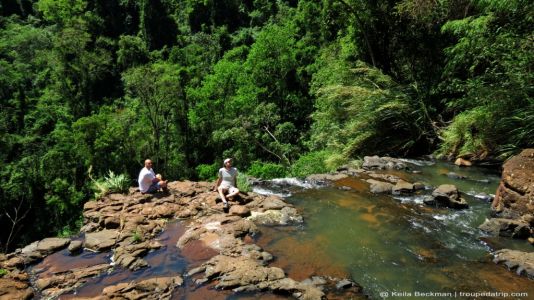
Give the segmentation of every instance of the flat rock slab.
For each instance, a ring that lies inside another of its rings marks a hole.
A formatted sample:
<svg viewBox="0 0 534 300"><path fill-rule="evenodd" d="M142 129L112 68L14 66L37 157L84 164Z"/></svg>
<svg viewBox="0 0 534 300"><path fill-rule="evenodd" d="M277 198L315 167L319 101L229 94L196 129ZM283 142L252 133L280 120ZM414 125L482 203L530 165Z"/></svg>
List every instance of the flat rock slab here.
<svg viewBox="0 0 534 300"><path fill-rule="evenodd" d="M111 286L106 287L103 291L102 295L106 299L126 299L130 300L137 299L147 299L162 300L171 299L172 293L176 287L183 285L183 279L179 276L175 276L173 277L162 277L152 278L140 281L127 283L121 283ZM92 299L103 299L99 296Z"/></svg>
<svg viewBox="0 0 534 300"><path fill-rule="evenodd" d="M119 234L116 230L103 230L96 232L86 233L85 240L85 247L92 250L99 251L105 250L110 248L115 245L117 238Z"/></svg>
<svg viewBox="0 0 534 300"><path fill-rule="evenodd" d="M494 263L502 263L507 266L511 270L515 270L518 275L522 275L527 276L530 280L534 279L534 252L524 252L516 250L505 249L497 251L494 255Z"/></svg>
<svg viewBox="0 0 534 300"><path fill-rule="evenodd" d="M15 280L7 278L0 278L0 300L23 299L31 299L34 295L32 288L30 287L28 283Z"/></svg>
<svg viewBox="0 0 534 300"><path fill-rule="evenodd" d="M21 250L21 254L25 259L26 263L30 263L36 260L44 257L56 251L65 247L70 243L70 239L66 238L46 238L42 240L34 242L28 245Z"/></svg>

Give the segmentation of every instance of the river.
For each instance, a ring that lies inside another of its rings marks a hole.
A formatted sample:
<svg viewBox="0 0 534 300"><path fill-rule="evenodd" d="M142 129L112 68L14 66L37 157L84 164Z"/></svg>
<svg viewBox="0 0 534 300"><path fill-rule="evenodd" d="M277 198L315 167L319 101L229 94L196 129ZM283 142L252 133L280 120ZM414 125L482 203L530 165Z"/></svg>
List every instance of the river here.
<svg viewBox="0 0 534 300"><path fill-rule="evenodd" d="M534 284L524 277L520 277L491 261L491 251L504 247L532 252L532 247L527 242L508 239L487 237L478 227L491 212L488 200L481 199L495 192L499 182L499 174L494 171L476 167L462 168L443 162L412 161L419 165L411 165L410 171L392 171L383 173L393 174L410 182L424 182L428 189L416 195L405 196L379 195L370 193L362 178L349 177L336 182L334 186L320 188L290 189L290 196L285 199L298 207L304 217L305 223L297 228L274 227L262 228L263 234L258 243L273 253L277 259L273 264L284 268L292 278L302 279L315 275L324 275L342 277L349 276L364 287L364 292L373 298L400 297L416 297L431 298L435 296L469 298L477 292L500 298L507 294L497 294L522 292L534 296ZM432 188L442 184L455 184L469 203L469 208L464 210L429 207L423 203L423 194L431 194ZM274 193L281 192L273 188ZM528 299L520 296L516 299Z"/></svg>

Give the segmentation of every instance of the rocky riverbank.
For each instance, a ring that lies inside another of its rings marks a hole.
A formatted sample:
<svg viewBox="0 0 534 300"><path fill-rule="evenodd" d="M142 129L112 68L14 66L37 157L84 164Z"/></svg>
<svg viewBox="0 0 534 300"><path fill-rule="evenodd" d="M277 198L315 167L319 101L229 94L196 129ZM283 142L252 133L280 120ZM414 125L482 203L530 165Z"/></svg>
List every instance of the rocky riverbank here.
<svg viewBox="0 0 534 300"><path fill-rule="evenodd" d="M527 239L530 243L534 245L534 149L526 149L519 154L509 159L503 166L502 177L494 199L492 205L492 218L486 220L479 228L495 236L499 236L508 237L516 239ZM507 249L503 249L496 252L494 260L497 263L502 263L510 269L521 275L534 279L534 253L530 253Z"/></svg>
<svg viewBox="0 0 534 300"><path fill-rule="evenodd" d="M197 286L211 284L217 289L230 289L236 292L251 292L268 291L303 299L320 299L325 297L325 290L338 288L348 295L358 295L361 288L349 280L331 279L318 277L302 281L297 281L287 277L282 269L268 266L273 256L249 240L259 232L257 224L284 225L302 223L302 218L293 206L274 196L264 196L253 193L242 194L231 201L231 209L226 213L216 193L211 191L211 183L186 181L169 183L169 194L143 195L132 189L128 195L111 194L98 201L87 202L84 206L84 224L81 230L82 240L51 238L41 240L0 258L1 268L7 270L7 274L0 278L0 299L26 299L36 296L51 298L73 291L91 278L110 271L118 267L134 270L151 267L144 258L149 252L165 246L156 238L165 228L168 221L174 219L187 220L188 228L175 245L177 251L187 253L186 249L191 246L209 249L210 258L199 266L189 269L186 274L143 279L111 285L104 288L101 294L93 299L111 299L119 296L123 299L169 299L175 290L181 288L185 278L191 278ZM66 247L75 255L83 248L101 252L112 251L112 262L54 272L39 273L34 270L28 271L27 267Z"/></svg>

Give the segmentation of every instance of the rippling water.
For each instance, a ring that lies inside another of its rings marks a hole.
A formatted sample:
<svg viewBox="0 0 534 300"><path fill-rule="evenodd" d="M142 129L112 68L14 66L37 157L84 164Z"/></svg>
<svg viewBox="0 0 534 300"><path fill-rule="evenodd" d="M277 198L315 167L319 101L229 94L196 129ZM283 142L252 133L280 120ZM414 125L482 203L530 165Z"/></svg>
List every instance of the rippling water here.
<svg viewBox="0 0 534 300"><path fill-rule="evenodd" d="M366 293L374 298L381 298L385 292L414 297L414 292L477 292L486 291L527 292L534 297L534 283L525 278L520 277L491 261L491 247L484 241L491 241L493 246L500 245L532 251L532 247L525 242L490 238L481 240L484 234L477 228L490 213L489 203L468 195L489 194L495 193L499 180L498 174L475 168L461 168L443 163L432 164L422 163L411 167L417 174L402 171L388 172L411 182L422 181L429 187L444 184L455 184L464 195L470 206L467 210L438 209L423 205L422 195L431 193L431 189L412 196L375 195L368 192L367 185L361 178L347 178L336 183L337 187L295 190L286 200L295 205L304 214L305 224L296 229L278 228L265 228L259 243L278 257L276 264L288 270L290 277L305 278L312 275L327 275L339 278L348 275L363 286ZM452 171L466 179L454 179L445 175ZM351 190L339 189L340 186L351 187Z"/></svg>

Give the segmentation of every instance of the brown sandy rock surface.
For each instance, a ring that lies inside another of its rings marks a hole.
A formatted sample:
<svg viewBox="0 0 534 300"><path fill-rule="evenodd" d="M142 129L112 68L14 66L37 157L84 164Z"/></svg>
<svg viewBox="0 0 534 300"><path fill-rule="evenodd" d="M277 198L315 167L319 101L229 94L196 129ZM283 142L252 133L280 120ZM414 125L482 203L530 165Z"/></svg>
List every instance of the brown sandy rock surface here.
<svg viewBox="0 0 534 300"><path fill-rule="evenodd" d="M515 250L504 249L497 251L494 255L494 263L501 263L508 267L508 269L513 270L519 275L525 275L530 279L534 279L534 252L529 253Z"/></svg>

